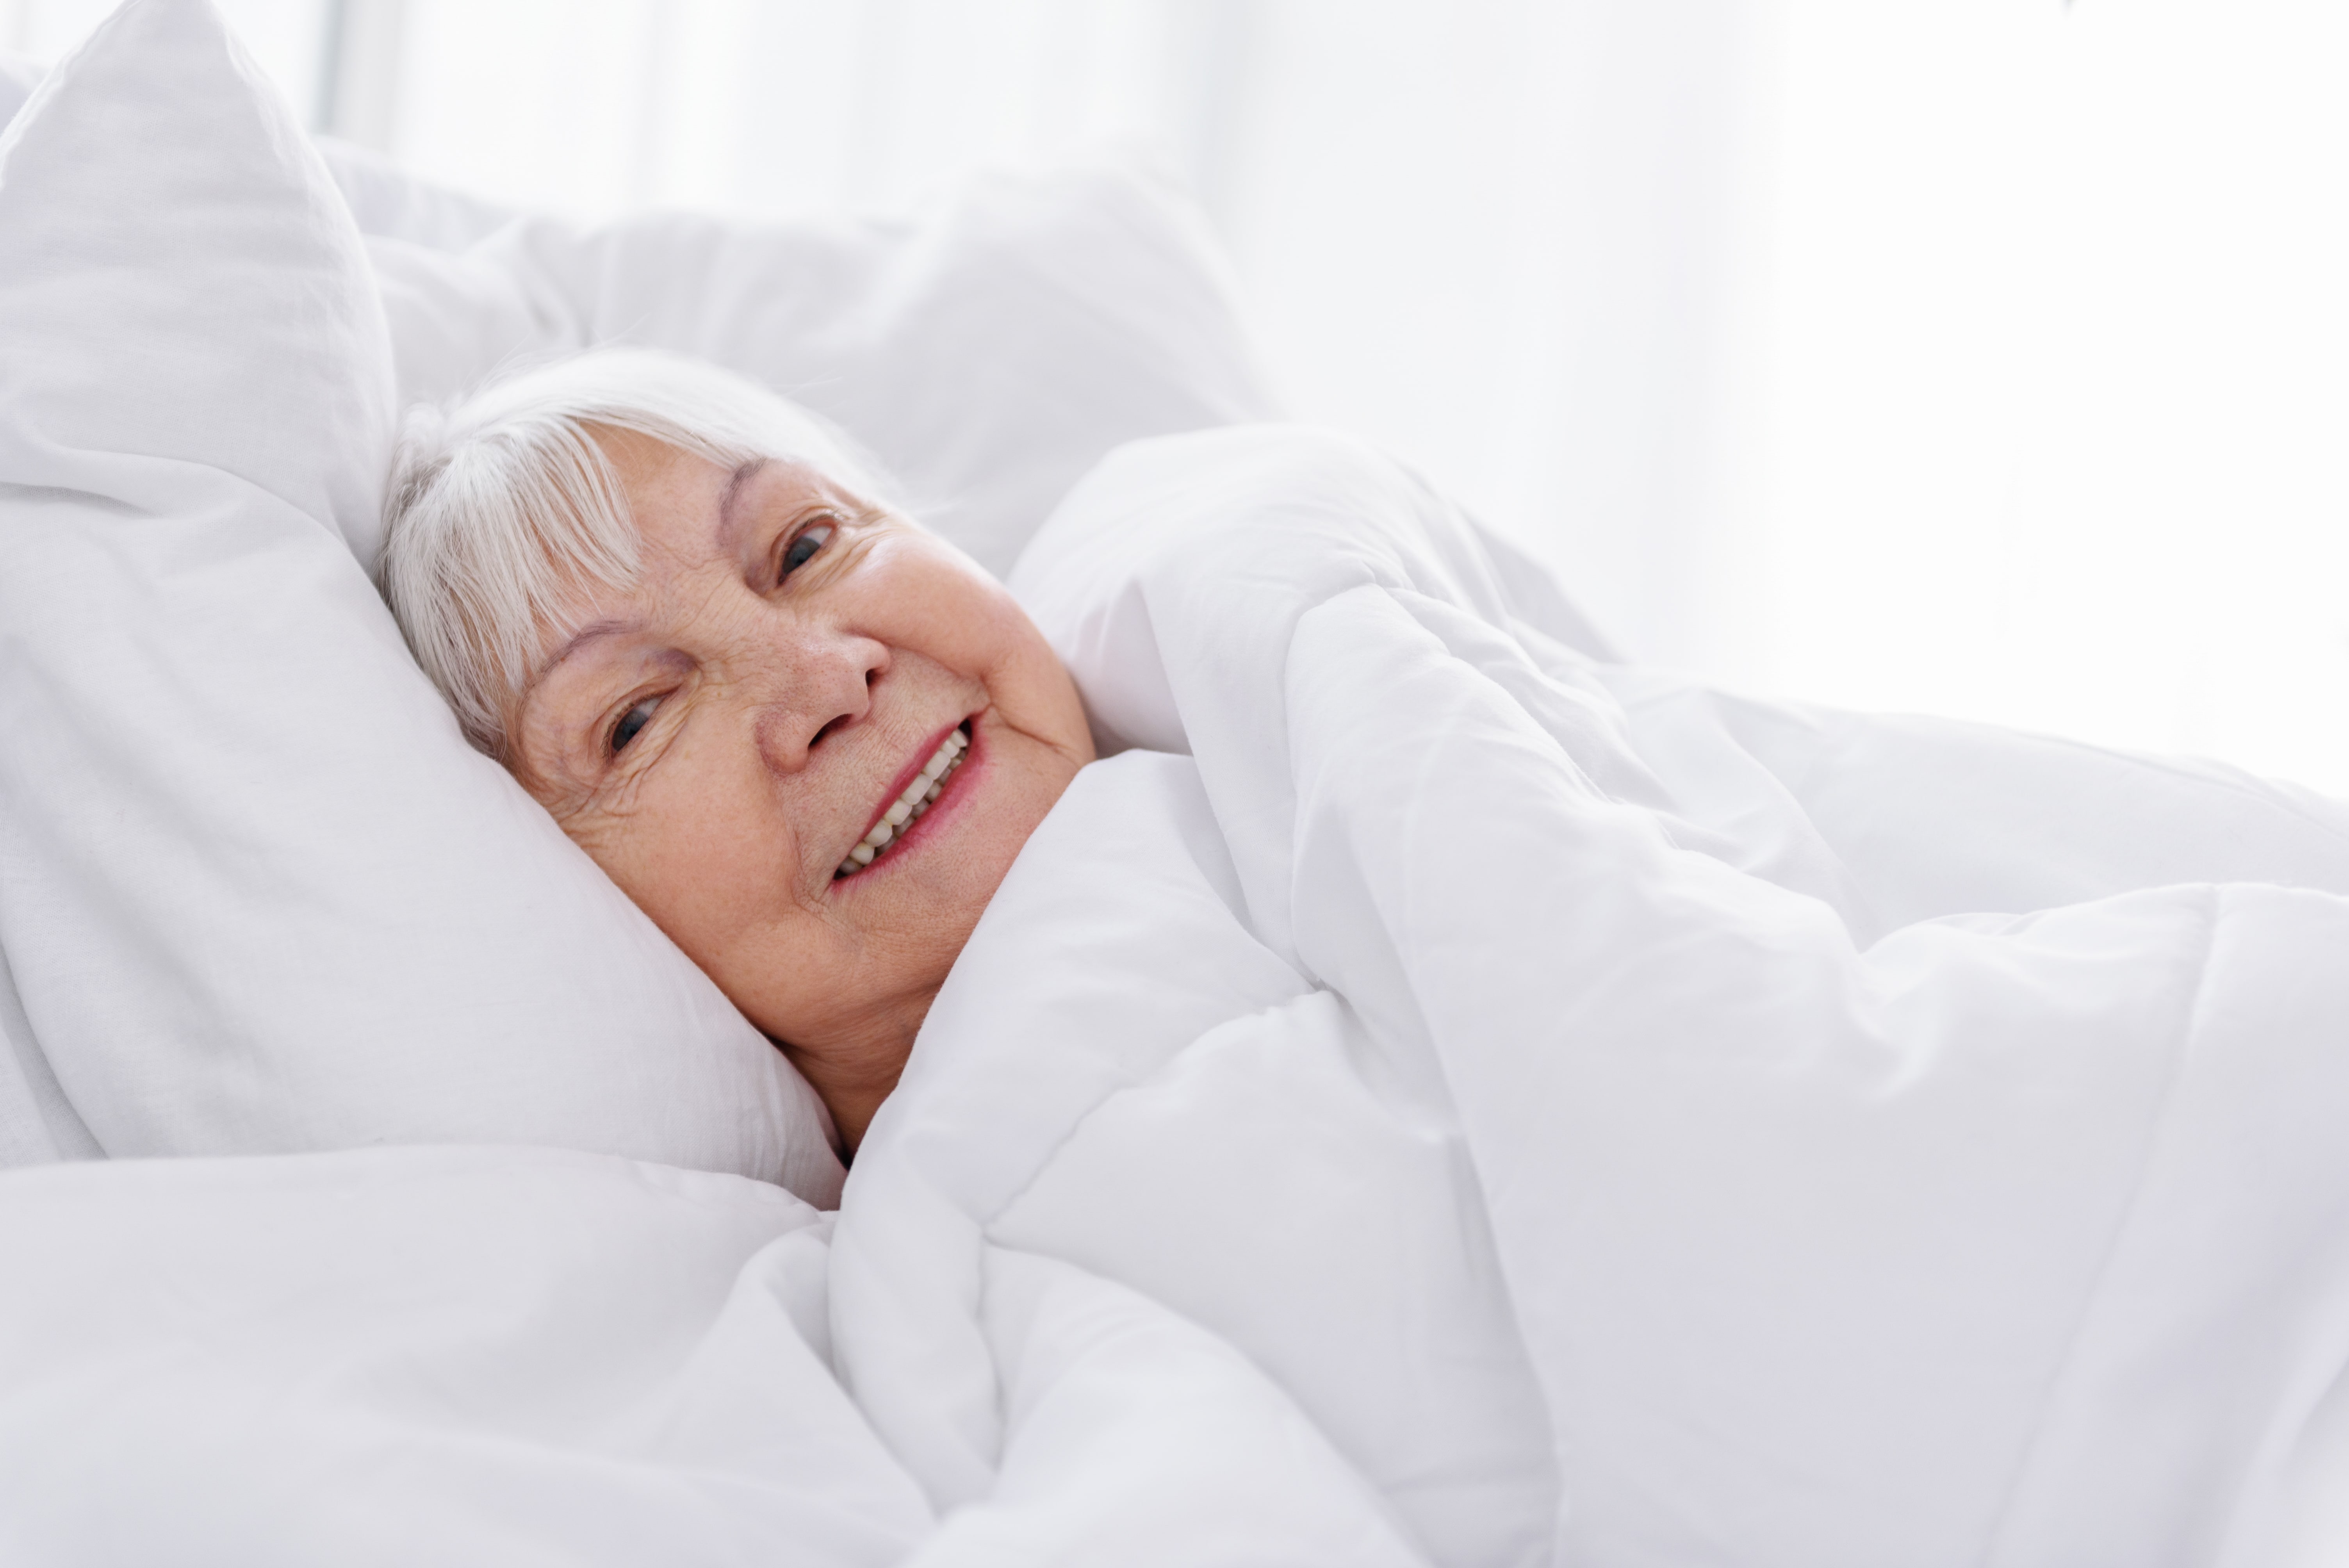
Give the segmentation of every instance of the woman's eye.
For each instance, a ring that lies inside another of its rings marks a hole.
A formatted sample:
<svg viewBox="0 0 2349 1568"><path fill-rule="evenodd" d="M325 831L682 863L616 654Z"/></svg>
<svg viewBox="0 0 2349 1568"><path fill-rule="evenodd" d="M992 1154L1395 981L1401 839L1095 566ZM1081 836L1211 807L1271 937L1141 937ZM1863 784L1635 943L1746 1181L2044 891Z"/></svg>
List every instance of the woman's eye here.
<svg viewBox="0 0 2349 1568"><path fill-rule="evenodd" d="M782 552L778 575L779 579L786 576L813 557L833 536L834 526L827 522L819 522L802 531L792 540Z"/></svg>
<svg viewBox="0 0 2349 1568"><path fill-rule="evenodd" d="M661 700L657 697L650 697L641 701L627 710L614 726L609 743L609 750L615 754L624 749L651 720Z"/></svg>

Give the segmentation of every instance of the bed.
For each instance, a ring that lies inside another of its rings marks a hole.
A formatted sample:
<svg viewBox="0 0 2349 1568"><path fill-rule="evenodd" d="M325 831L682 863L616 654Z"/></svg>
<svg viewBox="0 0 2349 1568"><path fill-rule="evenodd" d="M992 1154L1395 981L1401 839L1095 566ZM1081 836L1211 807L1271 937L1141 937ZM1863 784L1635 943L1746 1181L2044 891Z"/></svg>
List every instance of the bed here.
<svg viewBox="0 0 2349 1568"><path fill-rule="evenodd" d="M673 213L586 228L429 188L358 150L312 144L201 0L134 0L36 87L0 138L0 1557L12 1562L1685 1563L2240 1563L2334 1561L2349 1321L2349 808L2236 771L1958 725L1754 701L1616 660L1555 584L1406 468L1340 434L1278 423L1202 228L1175 196L1117 170L977 186L915 220L756 226ZM1018 861L926 1021L907 1074L844 1173L821 1106L775 1052L491 763L471 752L402 646L366 574L397 415L516 360L611 340L710 356L808 401L892 467L915 509L1010 583L1076 676L1102 749Z"/></svg>

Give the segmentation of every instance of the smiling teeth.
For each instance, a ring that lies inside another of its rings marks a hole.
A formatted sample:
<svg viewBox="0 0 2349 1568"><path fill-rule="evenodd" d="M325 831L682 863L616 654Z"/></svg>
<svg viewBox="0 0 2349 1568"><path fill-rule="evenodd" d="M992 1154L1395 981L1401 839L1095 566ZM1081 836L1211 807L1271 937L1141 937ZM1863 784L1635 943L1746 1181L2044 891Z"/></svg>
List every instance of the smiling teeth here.
<svg viewBox="0 0 2349 1568"><path fill-rule="evenodd" d="M919 818L942 795L945 776L960 764L970 740L961 728L955 729L948 736L897 799L894 800L863 840L835 871L836 879L854 875L880 856L910 821Z"/></svg>

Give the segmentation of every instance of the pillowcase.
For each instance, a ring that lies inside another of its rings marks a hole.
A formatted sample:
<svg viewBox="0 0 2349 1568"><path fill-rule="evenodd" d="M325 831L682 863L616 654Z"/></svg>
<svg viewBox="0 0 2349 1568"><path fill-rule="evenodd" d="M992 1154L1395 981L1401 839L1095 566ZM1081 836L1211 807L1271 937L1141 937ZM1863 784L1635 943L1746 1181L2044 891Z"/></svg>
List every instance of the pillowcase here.
<svg viewBox="0 0 2349 1568"><path fill-rule="evenodd" d="M474 386L511 358L622 341L697 356L746 374L828 417L898 479L912 511L1001 576L1061 496L1103 455L1126 440L1276 417L1233 301L1234 292L1204 221L1188 203L1144 174L1115 166L971 181L921 216L901 222L735 222L682 213L650 213L593 227L508 211L411 179L378 156L329 141L323 150L365 233L389 316L403 399L440 399Z"/></svg>
<svg viewBox="0 0 2349 1568"><path fill-rule="evenodd" d="M132 0L45 80L0 139L0 938L22 1006L21 1026L78 1123L110 1155L255 1152L422 1141L546 1143L777 1180L820 1205L835 1202L840 1175L820 1103L781 1057L496 766L471 751L411 659L359 562L373 554L397 400L384 312L351 214L306 136L204 0ZM23 1088L12 1124L58 1127Z"/></svg>

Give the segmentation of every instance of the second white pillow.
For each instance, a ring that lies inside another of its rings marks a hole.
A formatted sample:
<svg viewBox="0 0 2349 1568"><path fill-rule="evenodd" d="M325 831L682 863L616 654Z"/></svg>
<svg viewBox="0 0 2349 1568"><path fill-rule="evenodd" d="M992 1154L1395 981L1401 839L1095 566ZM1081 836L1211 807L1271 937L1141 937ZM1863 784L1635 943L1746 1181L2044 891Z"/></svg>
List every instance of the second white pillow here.
<svg viewBox="0 0 2349 1568"><path fill-rule="evenodd" d="M470 388L509 360L616 341L659 347L719 362L800 401L835 422L898 479L916 514L1001 576L1059 500L1107 452L1128 440L1277 417L1241 323L1226 271L1204 222L1185 200L1143 175L1112 167L973 181L920 216L901 222L746 222L659 211L589 228L502 210L413 179L378 156L329 140L323 150L365 232L389 315L403 397L435 400Z"/></svg>

